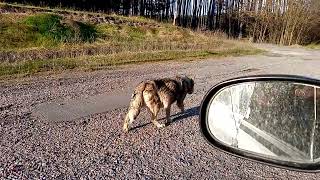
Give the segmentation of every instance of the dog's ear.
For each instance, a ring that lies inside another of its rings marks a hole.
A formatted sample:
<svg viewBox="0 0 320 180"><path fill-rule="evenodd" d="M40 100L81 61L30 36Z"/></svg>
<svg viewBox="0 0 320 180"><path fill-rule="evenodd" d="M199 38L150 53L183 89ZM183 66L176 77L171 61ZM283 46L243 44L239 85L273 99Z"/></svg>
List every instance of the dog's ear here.
<svg viewBox="0 0 320 180"><path fill-rule="evenodd" d="M194 82L195 76L185 75L184 78L189 80L194 83L193 80Z"/></svg>
<svg viewBox="0 0 320 180"><path fill-rule="evenodd" d="M192 79L196 76L194 75L186 74L188 75L183 75L186 77L184 78Z"/></svg>

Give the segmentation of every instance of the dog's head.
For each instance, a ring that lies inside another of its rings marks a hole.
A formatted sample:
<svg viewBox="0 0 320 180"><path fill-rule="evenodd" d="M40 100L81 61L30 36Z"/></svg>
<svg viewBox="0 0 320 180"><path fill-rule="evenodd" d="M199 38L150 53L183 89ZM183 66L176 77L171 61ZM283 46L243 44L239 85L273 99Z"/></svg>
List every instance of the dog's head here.
<svg viewBox="0 0 320 180"><path fill-rule="evenodd" d="M183 87L185 91L189 94L192 94L194 91L194 81L193 79L186 76L185 76L181 78Z"/></svg>

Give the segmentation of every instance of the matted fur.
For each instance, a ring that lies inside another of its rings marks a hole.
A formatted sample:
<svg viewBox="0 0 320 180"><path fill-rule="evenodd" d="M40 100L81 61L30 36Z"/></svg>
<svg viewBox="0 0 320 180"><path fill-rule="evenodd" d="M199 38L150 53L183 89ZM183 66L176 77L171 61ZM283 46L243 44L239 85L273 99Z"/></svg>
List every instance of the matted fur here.
<svg viewBox="0 0 320 180"><path fill-rule="evenodd" d="M171 123L170 117L170 113L171 105L176 102L182 113L184 110L184 100L187 94L192 94L194 89L194 80L186 76L184 77L177 76L175 79L170 79L168 78L152 80L144 81L138 84L133 93L130 101L130 105L124 121L123 129L126 133L129 129L129 125L136 119L140 112L143 107L147 107L151 114L151 120L154 125L159 128L166 126L157 122L157 116L161 108L165 109L167 123Z"/></svg>

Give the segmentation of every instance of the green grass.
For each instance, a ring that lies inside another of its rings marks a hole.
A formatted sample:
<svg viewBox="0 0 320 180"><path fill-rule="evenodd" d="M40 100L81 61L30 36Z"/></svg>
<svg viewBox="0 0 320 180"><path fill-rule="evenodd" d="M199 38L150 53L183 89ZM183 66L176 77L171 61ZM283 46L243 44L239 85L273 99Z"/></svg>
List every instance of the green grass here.
<svg viewBox="0 0 320 180"><path fill-rule="evenodd" d="M74 34L74 32L70 27L62 25L60 22L62 19L62 17L57 15L51 14L39 14L41 15L36 15L30 16L25 18L23 23L28 27L29 27L31 31L35 33L39 33L42 37L50 39L55 42L65 42L69 41L73 38Z"/></svg>
<svg viewBox="0 0 320 180"><path fill-rule="evenodd" d="M113 24L103 23L94 25L87 22L79 22L51 13L42 13L29 15L13 14L0 14L0 61L17 61L31 59L45 59L50 52L56 54L62 58L71 56L68 50L82 50L83 52L77 53L78 56L89 55L96 55L105 54L101 51L89 51L88 47L95 49L103 47L108 47L112 53L116 52L139 51L180 50L188 50L211 49L221 45L223 41L216 37L194 32L190 30L173 26L169 24L157 24L155 27L154 24L130 25L123 23ZM13 52L16 59L8 59L6 52ZM132 17L132 21L139 19L138 17Z"/></svg>
<svg viewBox="0 0 320 180"><path fill-rule="evenodd" d="M26 14L23 15L19 14L14 13L10 14L0 14L0 51L17 50L23 50L33 48L56 48L77 46L86 43L102 45L100 43L111 44L125 44L130 45L137 42L152 41L167 42L173 42L183 44L188 42L191 43L212 43L216 39L204 35L200 33L195 33L190 30L166 24L160 23L156 25L152 23L140 26L123 24L111 24L103 23L94 25L88 22L83 22L75 21L53 13L39 13L30 15ZM131 19L131 21L136 23L147 20L140 17L126 17L126 19Z"/></svg>
<svg viewBox="0 0 320 180"><path fill-rule="evenodd" d="M140 63L166 61L174 60L193 61L199 59L214 57L225 57L230 56L251 55L263 52L261 50L253 49L243 49L236 48L232 49L228 49L216 51L205 50L191 51L164 51L142 52L129 52L114 54L99 56L86 56L79 58L65 58L46 60L41 60L27 61L12 63L0 63L0 77L4 77L22 75L32 75L41 72L45 72L49 71L54 72L73 69L90 70L104 69L113 66L117 66L127 64L136 63Z"/></svg>
<svg viewBox="0 0 320 180"><path fill-rule="evenodd" d="M92 25L79 22L70 21L66 20L66 21L60 16L53 14L43 13L45 14L39 14L27 16L20 16L9 14L4 14L0 15L0 50L25 49L25 48L44 47L49 48L53 47L57 47L60 45L68 43L73 43L94 42L97 37L97 32L96 28Z"/></svg>
<svg viewBox="0 0 320 180"><path fill-rule="evenodd" d="M28 8L27 13L16 13L0 14L0 77L13 77L36 74L44 72L58 72L72 69L91 70L102 69L125 64L136 63L142 63L158 61L181 60L187 61L211 57L218 57L248 55L260 53L261 51L240 42L227 40L222 36L218 36L211 33L196 32L183 28L164 23L157 23L156 21L141 17L124 17L120 16L76 11L33 7L26 7L18 5L10 7ZM82 21L89 14L94 18L103 17L114 21L111 23L93 23L90 21ZM62 16L57 13L61 11L71 13ZM44 11L48 12L38 12L38 10Z"/></svg>

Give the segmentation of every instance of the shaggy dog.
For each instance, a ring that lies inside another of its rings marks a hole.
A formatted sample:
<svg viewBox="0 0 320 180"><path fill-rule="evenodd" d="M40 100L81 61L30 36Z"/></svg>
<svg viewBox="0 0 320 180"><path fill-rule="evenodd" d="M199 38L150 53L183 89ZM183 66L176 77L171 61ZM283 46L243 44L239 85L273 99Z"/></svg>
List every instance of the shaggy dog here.
<svg viewBox="0 0 320 180"><path fill-rule="evenodd" d="M192 94L194 90L194 80L186 76L182 77L178 76L174 79L170 79L168 78L152 80L144 81L138 84L133 93L130 101L130 105L126 116L124 122L123 131L128 132L130 124L136 119L140 112L143 107L147 107L151 114L151 121L156 127L161 128L165 126L165 124L160 124L157 120L157 116L161 108L164 108L166 115L166 119L167 123L171 123L170 117L170 113L171 105L176 102L181 111L184 112L184 104L183 102L187 94Z"/></svg>

